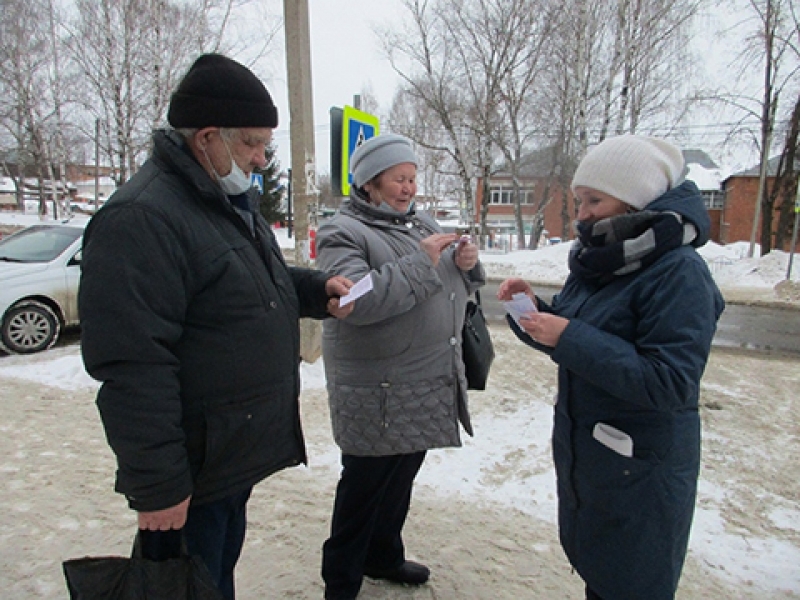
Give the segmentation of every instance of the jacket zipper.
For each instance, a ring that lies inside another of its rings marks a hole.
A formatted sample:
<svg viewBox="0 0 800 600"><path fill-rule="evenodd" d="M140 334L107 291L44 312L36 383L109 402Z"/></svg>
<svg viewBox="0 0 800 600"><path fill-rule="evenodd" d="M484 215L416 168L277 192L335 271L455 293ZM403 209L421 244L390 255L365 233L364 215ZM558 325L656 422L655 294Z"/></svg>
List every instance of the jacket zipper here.
<svg viewBox="0 0 800 600"><path fill-rule="evenodd" d="M389 425L388 414L388 401L389 391L388 391L391 386L390 382L386 381L380 384L382 389L381 402L381 417L382 425L384 429L388 429Z"/></svg>

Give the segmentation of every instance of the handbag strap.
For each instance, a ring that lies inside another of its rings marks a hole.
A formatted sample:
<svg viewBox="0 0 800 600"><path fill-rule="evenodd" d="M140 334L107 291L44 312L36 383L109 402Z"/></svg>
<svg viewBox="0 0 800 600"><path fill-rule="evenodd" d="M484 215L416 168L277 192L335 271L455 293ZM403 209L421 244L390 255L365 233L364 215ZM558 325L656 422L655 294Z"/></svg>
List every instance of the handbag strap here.
<svg viewBox="0 0 800 600"><path fill-rule="evenodd" d="M155 561L160 561L188 556L188 549L183 529L179 530L151 531L138 529L130 556L134 558L143 558Z"/></svg>
<svg viewBox="0 0 800 600"><path fill-rule="evenodd" d="M474 293L474 294L476 298L476 304L480 306L481 305L480 292L481 291L477 290Z"/></svg>

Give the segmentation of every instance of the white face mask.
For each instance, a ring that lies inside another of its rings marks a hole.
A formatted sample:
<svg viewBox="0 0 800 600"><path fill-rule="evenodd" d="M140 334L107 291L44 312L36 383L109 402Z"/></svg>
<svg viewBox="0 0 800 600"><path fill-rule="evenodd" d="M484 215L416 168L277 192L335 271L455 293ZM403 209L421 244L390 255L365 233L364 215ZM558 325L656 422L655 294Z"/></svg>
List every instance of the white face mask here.
<svg viewBox="0 0 800 600"><path fill-rule="evenodd" d="M223 144L224 144L231 160L231 170L229 174L223 177L219 175L210 160L209 163L223 191L227 195L238 195L247 192L252 186L251 180L248 176L238 165L233 158L227 143L223 138ZM205 147L203 151L205 154ZM208 159L207 153L206 158Z"/></svg>

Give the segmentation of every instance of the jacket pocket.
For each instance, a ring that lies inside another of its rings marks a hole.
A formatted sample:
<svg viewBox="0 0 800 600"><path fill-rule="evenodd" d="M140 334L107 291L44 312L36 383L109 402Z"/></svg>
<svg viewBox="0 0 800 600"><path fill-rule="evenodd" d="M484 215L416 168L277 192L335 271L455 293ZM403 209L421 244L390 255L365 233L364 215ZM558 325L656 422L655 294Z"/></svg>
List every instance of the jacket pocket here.
<svg viewBox="0 0 800 600"><path fill-rule="evenodd" d="M297 464L303 460L303 445L299 430L299 418L297 405L291 384L272 385L269 390L258 394L245 395L225 402L206 403L203 414L205 425L204 457L196 477L195 486L202 493L253 482L289 464Z"/></svg>
<svg viewBox="0 0 800 600"><path fill-rule="evenodd" d="M575 486L579 502L585 506L590 506L612 518L617 517L623 519L627 516L658 511L658 507L664 495L660 460L653 452L646 458L624 456L593 437L591 431L581 430L576 434L575 455Z"/></svg>

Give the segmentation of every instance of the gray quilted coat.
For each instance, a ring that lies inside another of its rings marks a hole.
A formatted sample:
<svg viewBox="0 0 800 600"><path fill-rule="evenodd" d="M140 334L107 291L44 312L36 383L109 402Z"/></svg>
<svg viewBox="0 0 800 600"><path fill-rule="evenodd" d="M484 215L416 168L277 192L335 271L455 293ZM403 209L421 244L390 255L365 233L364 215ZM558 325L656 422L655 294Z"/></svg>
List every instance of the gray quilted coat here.
<svg viewBox="0 0 800 600"><path fill-rule="evenodd" d="M317 236L317 267L327 272L342 275L356 281L370 274L374 290L357 300L352 314L343 320L326 319L323 326L323 350L334 438L345 455L378 456L411 453L435 448L461 445L458 422L472 435L461 351L461 334L467 297L485 283L485 273L479 262L470 272L462 272L454 263L454 250L446 250L436 268L419 244L422 239L442 230L432 217L420 212L403 215L387 207L376 207L354 192L332 219L321 227Z"/></svg>

